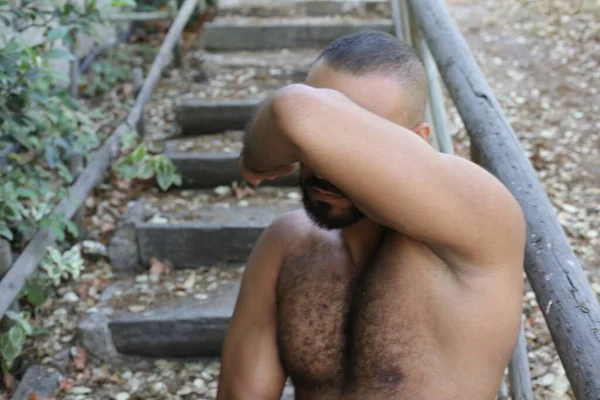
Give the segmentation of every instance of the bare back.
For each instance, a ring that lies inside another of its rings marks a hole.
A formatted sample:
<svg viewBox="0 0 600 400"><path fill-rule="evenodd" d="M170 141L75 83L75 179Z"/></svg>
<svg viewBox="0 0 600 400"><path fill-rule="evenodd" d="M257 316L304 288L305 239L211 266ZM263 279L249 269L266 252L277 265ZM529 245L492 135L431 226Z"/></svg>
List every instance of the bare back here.
<svg viewBox="0 0 600 400"><path fill-rule="evenodd" d="M460 277L425 245L388 230L370 262L361 270L357 269L346 254L343 245L334 233L313 229L298 229L299 234L285 253L277 284L277 343L283 367L294 383L298 399L493 399L514 343L513 338L519 323L514 311L518 304L506 304L506 298L514 298L514 284L504 276Z"/></svg>

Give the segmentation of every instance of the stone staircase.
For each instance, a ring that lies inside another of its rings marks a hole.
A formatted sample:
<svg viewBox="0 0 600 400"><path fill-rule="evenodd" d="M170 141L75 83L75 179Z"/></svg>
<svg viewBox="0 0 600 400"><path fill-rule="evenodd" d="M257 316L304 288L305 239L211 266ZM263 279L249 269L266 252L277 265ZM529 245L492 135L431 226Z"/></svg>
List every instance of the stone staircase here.
<svg viewBox="0 0 600 400"><path fill-rule="evenodd" d="M375 29L393 32L387 1L354 1L324 0L320 1L289 1L270 4L264 1L242 6L225 0L222 15L204 29L203 46L207 50L202 60L210 64L216 74L228 74L234 77L227 85L214 88L209 82L190 86L189 93L180 93L174 111L180 134L164 139L162 149L183 174L183 187L164 193L151 193L138 200L125 215L109 247L111 262L116 270L131 270L138 263L147 268L157 260L170 263L173 272L157 281L152 274L130 275L106 288L99 304L78 327L79 340L92 356L113 366L134 362L152 362L158 358L182 358L188 360L218 357L232 312L245 262L261 232L276 215L301 207L301 195L296 187L297 175L276 180L250 194L248 189L230 183L241 180L236 165L241 146L242 131L256 106L268 91L289 83L302 81L311 63L322 48L335 38L358 30Z"/></svg>

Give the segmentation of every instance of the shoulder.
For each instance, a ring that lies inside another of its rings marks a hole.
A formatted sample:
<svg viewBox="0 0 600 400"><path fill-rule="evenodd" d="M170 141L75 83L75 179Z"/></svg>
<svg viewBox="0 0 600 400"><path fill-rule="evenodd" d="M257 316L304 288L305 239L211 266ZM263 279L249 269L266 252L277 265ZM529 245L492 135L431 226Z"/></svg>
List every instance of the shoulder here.
<svg viewBox="0 0 600 400"><path fill-rule="evenodd" d="M264 235L268 237L280 250L284 256L294 249L301 246L315 235L315 228L306 213L303 209L297 210L285 213L276 217L266 229Z"/></svg>

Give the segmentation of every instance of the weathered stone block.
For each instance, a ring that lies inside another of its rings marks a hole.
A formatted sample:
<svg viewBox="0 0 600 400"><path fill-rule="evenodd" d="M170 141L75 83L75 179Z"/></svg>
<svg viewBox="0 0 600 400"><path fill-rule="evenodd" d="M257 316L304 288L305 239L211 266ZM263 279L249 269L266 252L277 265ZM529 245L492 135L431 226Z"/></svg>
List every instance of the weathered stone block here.
<svg viewBox="0 0 600 400"><path fill-rule="evenodd" d="M233 206L228 208L208 207L203 211L201 220L177 223L138 223L137 228L137 237L142 265L148 265L151 257L155 257L161 260L168 260L177 268L195 268L199 266L223 263L245 262L253 248L259 236L276 215L299 208L297 204L282 203L247 206L249 207Z"/></svg>
<svg viewBox="0 0 600 400"><path fill-rule="evenodd" d="M195 135L217 133L229 130L241 130L245 128L253 113L257 105L262 101L262 97L237 100L225 100L213 101L198 99L187 99L182 101L176 108L176 119L181 128L183 134L190 135Z"/></svg>
<svg viewBox="0 0 600 400"><path fill-rule="evenodd" d="M234 181L243 181L237 165L238 161L238 153L222 153L206 152L202 153L182 152L170 153L166 153L182 175L182 188L211 188L222 185L228 185ZM264 184L271 186L292 186L298 183L298 174L294 173L277 179L265 181Z"/></svg>
<svg viewBox="0 0 600 400"><path fill-rule="evenodd" d="M133 271L140 262L137 244L135 224L143 219L143 198L139 200L124 213L115 233L109 243L108 250L108 254L111 264L116 270L129 271Z"/></svg>
<svg viewBox="0 0 600 400"><path fill-rule="evenodd" d="M240 286L236 284L221 289L220 293L212 295L208 299L203 301L190 299L179 304L173 304L151 311L151 315L127 313L112 319L108 325L117 350L121 353L144 356L159 357L211 357L220 355L222 343L226 333Z"/></svg>
<svg viewBox="0 0 600 400"><path fill-rule="evenodd" d="M310 22L304 20L280 22L275 21L247 22L237 21L217 20L206 25L205 32L202 38L206 49L218 51L253 50L287 48L310 47L324 47L332 41L338 38L355 32L369 30L378 30L393 33L393 23L389 20L352 20L334 21L325 19L321 20L316 19Z"/></svg>
<svg viewBox="0 0 600 400"><path fill-rule="evenodd" d="M34 364L28 368L20 382L11 400L28 400L31 393L35 393L42 397L52 397L59 386L61 375L59 372L52 368L48 368Z"/></svg>

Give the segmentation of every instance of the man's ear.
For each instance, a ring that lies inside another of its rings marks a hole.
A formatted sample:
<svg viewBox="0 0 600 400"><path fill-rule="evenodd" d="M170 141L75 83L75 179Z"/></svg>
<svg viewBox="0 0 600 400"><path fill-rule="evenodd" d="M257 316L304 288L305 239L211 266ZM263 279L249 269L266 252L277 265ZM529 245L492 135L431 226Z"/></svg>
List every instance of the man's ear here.
<svg viewBox="0 0 600 400"><path fill-rule="evenodd" d="M425 122L424 122L412 128L414 132L428 143L430 142L431 128L429 124Z"/></svg>

